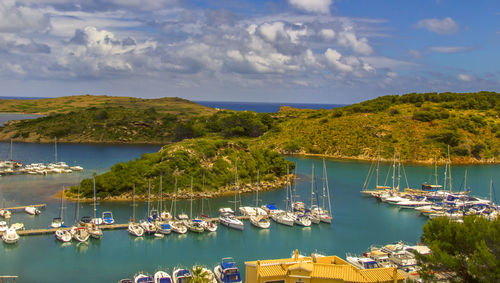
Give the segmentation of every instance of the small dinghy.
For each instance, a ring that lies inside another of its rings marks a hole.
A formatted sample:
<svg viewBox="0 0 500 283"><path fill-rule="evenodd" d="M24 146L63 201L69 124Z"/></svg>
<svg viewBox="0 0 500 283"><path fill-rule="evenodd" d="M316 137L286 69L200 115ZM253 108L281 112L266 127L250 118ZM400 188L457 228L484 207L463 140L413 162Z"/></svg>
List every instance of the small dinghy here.
<svg viewBox="0 0 500 283"><path fill-rule="evenodd" d="M191 270L178 268L174 270L172 275L173 279L173 283L178 283L191 282L192 280L192 275L190 271Z"/></svg>
<svg viewBox="0 0 500 283"><path fill-rule="evenodd" d="M74 239L79 242L85 242L89 239L90 235L87 230L83 227L73 227L70 231L70 232L72 235L73 239Z"/></svg>

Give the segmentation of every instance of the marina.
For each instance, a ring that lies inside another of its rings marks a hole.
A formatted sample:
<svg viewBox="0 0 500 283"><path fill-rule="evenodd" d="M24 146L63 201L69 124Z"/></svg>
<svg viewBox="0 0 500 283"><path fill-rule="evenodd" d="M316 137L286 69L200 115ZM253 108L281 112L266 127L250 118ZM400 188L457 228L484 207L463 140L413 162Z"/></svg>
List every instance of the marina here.
<svg viewBox="0 0 500 283"><path fill-rule="evenodd" d="M245 277L244 262L250 260L286 257L295 247L306 254L318 252L343 256L347 253L362 254L372 245L402 241L414 243L418 241L427 218L412 210L404 210L379 202L372 198L362 198L359 192L371 164L364 162L353 162L330 160L325 161L333 201L332 214L334 218L331 224L312 225L307 227L281 225L271 220L269 229L258 228L245 219L243 231L221 227L215 232L177 234L173 233L162 238L151 236L136 237L129 234L123 226L129 220L134 207L138 218L146 215L147 203L138 201L133 208L130 202L99 202L98 211L111 211L119 228L107 229L101 224L104 234L101 240L91 239L87 242L63 243L56 241L52 229L47 234L33 237L22 236L16 245L2 244L0 248L10 260L1 260L0 270L2 274L16 274L24 281L51 280L50 270L59 270L61 281L68 280L76 282L99 281L114 282L132 276L131 271L142 271L152 274L161 269L182 266L188 267L194 264L213 266L216 259L232 256ZM51 197L64 186L77 183L79 179L91 177L92 172L102 172L117 162L132 159L144 152L155 152L159 147L80 145L61 144L58 149L70 160L78 161L87 170L74 174L64 175L32 176L18 175L1 179L0 193L9 208L31 203L46 203L45 209L36 217L23 213L14 213L9 221L24 223L26 231L41 229L46 230L53 218L59 216L60 199ZM316 182L322 196L322 160L313 158L288 157L297 164L296 202L301 201L310 206L312 163L316 169ZM454 176L462 175L468 170L468 184L476 195L489 197L489 178L493 175L493 183L500 182L496 174L500 169L498 165L486 166L452 166ZM258 207L273 203L279 209L286 209L286 189L273 191L259 192L257 204L255 194L242 194L240 206ZM419 184L424 180L433 179L434 166L405 165L409 184ZM53 152L53 145L16 144L14 148L23 149L16 153L31 152L32 158L39 160L49 159ZM210 199L210 208L205 202L204 213L214 219L218 208L231 206L235 196ZM70 275L81 270L101 270L105 264L107 272L98 274L88 272L84 279L76 279ZM93 203L79 203L80 216L93 216ZM65 202L65 222L72 223L75 202ZM190 213L190 200L177 200L177 213ZM193 200L193 215L201 214L201 203ZM33 250L52 261L39 261L32 257ZM386 172L393 164L381 163L380 170ZM63 264L69 260L79 262L79 266ZM30 272L26 273L21 266L30 264ZM173 258L165 257L165 254L175 254L184 256ZM8 152L9 143L4 143L4 152ZM230 253L219 249L224 244ZM24 161L30 161L30 156L26 155ZM118 252L124 256L115 257Z"/></svg>

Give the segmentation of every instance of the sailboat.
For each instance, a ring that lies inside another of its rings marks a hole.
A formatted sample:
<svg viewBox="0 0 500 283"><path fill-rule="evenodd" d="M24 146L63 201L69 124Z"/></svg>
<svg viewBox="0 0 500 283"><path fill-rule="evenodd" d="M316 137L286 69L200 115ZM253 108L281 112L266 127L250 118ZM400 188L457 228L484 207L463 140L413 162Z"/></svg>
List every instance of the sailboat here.
<svg viewBox="0 0 500 283"><path fill-rule="evenodd" d="M225 226L239 230L243 230L244 228L244 224L241 220L237 219L236 220L235 214L237 203L237 192L238 188L237 167L237 162L235 162L235 195L234 206L235 204L234 212L232 209L228 208L223 208L219 209L220 217L220 223Z"/></svg>
<svg viewBox="0 0 500 283"><path fill-rule="evenodd" d="M256 199L256 203L254 208L255 214L255 215L250 216L250 223L255 226L262 229L268 229L270 226L270 221L268 216L266 212L261 208L260 208L258 204L259 202L258 194L260 186L259 169L257 172L257 182Z"/></svg>
<svg viewBox="0 0 500 283"><path fill-rule="evenodd" d="M210 220L210 218L206 215L204 213L204 197L202 194L201 201L201 216L205 218L203 225L203 229L204 227L205 231L212 232L216 232L218 228L218 226L215 222ZM203 175L202 187L202 191L204 191L205 185L205 176ZM208 205L209 204L209 200L207 200Z"/></svg>
<svg viewBox="0 0 500 283"><path fill-rule="evenodd" d="M163 206L163 201L162 182L162 175L160 175L160 199L159 206L160 216L160 220L165 221L169 221L172 217L171 213L170 212L166 210L166 203L164 208Z"/></svg>
<svg viewBox="0 0 500 283"><path fill-rule="evenodd" d="M87 230L91 237L95 239L101 239L103 235L103 234L102 230L98 227L103 223L102 218L97 218L97 201L96 192L95 177L93 177L93 183L94 203L94 214L90 224L87 228Z"/></svg>
<svg viewBox="0 0 500 283"><path fill-rule="evenodd" d="M371 177L373 173L373 162L370 167L369 171L365 180L361 193L366 196L377 196L391 189L391 187L385 185L379 185L379 176L380 158L381 160L380 151L380 144L378 148L376 167L376 181L375 190L368 190L367 188L370 182Z"/></svg>
<svg viewBox="0 0 500 283"><path fill-rule="evenodd" d="M289 197L289 183L290 185L289 175L288 164L287 167L287 175L286 196L285 203L286 207L285 210L276 209L271 211L270 212L270 217L277 223L289 226L293 226L295 222L295 216L290 212L289 208L291 209L289 206L291 201Z"/></svg>
<svg viewBox="0 0 500 283"><path fill-rule="evenodd" d="M144 235L144 231L142 227L137 223L135 223L135 184L133 185L132 202L132 218L128 226L128 232L133 235L138 237L142 237Z"/></svg>
<svg viewBox="0 0 500 283"><path fill-rule="evenodd" d="M50 225L51 228L57 228L64 227L63 216L63 207L64 191L64 187L61 194L61 200L60 215L59 217L53 218L53 220L51 224Z"/></svg>
<svg viewBox="0 0 500 283"><path fill-rule="evenodd" d="M176 220L172 218L172 219L169 223L173 232L180 234L184 234L187 232L187 228L183 225L181 221L176 221ZM177 186L177 179L175 176L174 194L174 198L172 202L174 216L176 213L176 196L178 191Z"/></svg>
<svg viewBox="0 0 500 283"><path fill-rule="evenodd" d="M184 223L186 227L187 227L189 231L197 233L202 233L205 229L204 230L205 223L203 220L199 219L193 219L192 215L193 195L193 177L191 177L191 187L190 210L190 219L185 221Z"/></svg>
<svg viewBox="0 0 500 283"><path fill-rule="evenodd" d="M312 209L314 205L314 200L315 196L314 189L314 183L315 177L314 162L312 165L311 184L311 188L310 205L309 209L305 209L305 213L309 218L313 224L319 224L321 221L319 215L312 213Z"/></svg>
<svg viewBox="0 0 500 283"><path fill-rule="evenodd" d="M146 220L142 220L141 219L140 224L146 234L152 234L156 233L157 227L156 229L156 225L154 225L151 221L153 220L149 217L150 213L150 181L148 181L148 196L147 205L146 216Z"/></svg>
<svg viewBox="0 0 500 283"><path fill-rule="evenodd" d="M79 216L79 206L80 186L78 186L77 196L77 200L75 208L75 215L73 227L71 228L70 232L73 238L74 239L79 242L86 242L89 238L90 236L88 232L85 228L86 227L78 227L77 224Z"/></svg>
<svg viewBox="0 0 500 283"><path fill-rule="evenodd" d="M326 223L331 223L332 219L333 219L330 213L331 212L331 208L330 193L327 175L325 160L323 158L323 188L322 203L322 207L317 206L311 208L312 213L316 214L320 217L320 221ZM326 210L325 204L325 200L329 201L328 202L328 210Z"/></svg>

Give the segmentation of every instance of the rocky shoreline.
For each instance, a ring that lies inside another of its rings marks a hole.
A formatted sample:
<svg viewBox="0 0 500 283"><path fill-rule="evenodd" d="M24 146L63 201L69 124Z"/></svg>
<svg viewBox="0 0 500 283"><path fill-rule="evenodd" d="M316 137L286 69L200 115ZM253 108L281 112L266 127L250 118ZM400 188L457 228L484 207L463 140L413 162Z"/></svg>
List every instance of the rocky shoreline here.
<svg viewBox="0 0 500 283"><path fill-rule="evenodd" d="M212 198L232 196L237 192L244 194L247 193L253 193L259 190L260 192L281 189L285 187L287 183L287 176L283 176L271 181L262 181L260 185L253 183L240 184L239 188L235 189L233 185L228 185L224 187L220 188L216 191L195 192L191 193L188 189L181 189L176 193L163 193L163 200L173 200L174 198L180 200L196 199L205 198ZM132 201L132 193L127 193L117 196L108 196L104 198L98 198L99 201L114 202L128 202ZM64 196L65 200L73 201L77 201L77 196L66 189ZM136 195L135 198L138 201L147 201L147 194L142 195ZM150 196L150 201L155 201L160 199L160 195L155 194ZM79 202L92 202L93 198L80 198ZM60 191L53 196L53 198L60 198L63 191ZM293 180L294 175L290 174L290 180Z"/></svg>

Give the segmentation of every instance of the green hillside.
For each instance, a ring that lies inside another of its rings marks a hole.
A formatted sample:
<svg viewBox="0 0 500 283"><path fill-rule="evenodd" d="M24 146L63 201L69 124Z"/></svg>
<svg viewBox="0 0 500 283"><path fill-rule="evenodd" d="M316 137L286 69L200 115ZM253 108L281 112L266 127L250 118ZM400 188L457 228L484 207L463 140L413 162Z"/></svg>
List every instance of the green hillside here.
<svg viewBox="0 0 500 283"><path fill-rule="evenodd" d="M401 159L405 161L433 162L435 158L442 160L447 156L447 147L450 146L451 156L455 162L498 162L500 157L500 94L488 92L458 94L452 93L433 93L384 96L357 104L330 110L301 110L283 107L276 117L279 121L272 130L255 142L274 148L283 153L292 154L315 154L341 158L350 158L368 160L376 157L378 148L380 145L382 158L391 159L396 151L401 154Z"/></svg>

